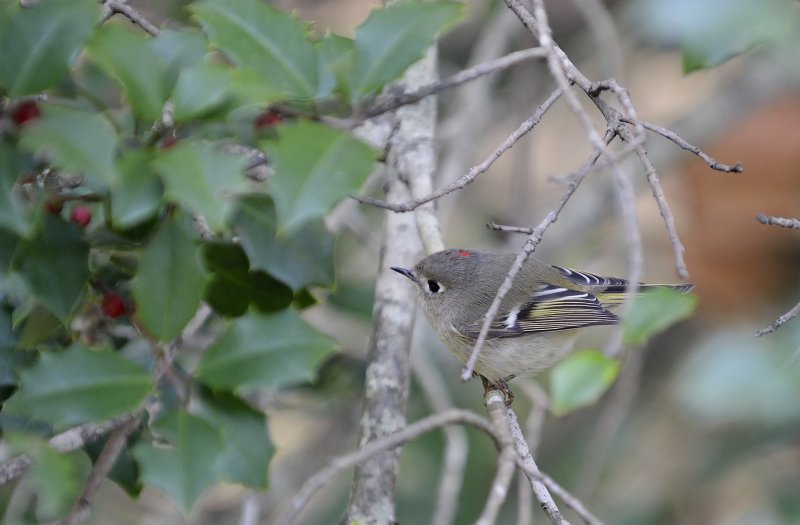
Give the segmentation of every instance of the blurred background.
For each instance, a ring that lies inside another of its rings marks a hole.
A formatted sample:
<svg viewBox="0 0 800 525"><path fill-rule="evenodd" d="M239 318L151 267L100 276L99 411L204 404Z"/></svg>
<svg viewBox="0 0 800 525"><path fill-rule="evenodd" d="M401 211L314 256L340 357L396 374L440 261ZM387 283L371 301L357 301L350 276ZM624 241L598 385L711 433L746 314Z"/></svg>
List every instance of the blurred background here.
<svg viewBox="0 0 800 525"><path fill-rule="evenodd" d="M616 386L595 405L559 418L547 415L538 456L539 467L576 495L607 524L800 525L800 319L761 339L754 334L800 301L800 232L757 223L757 213L800 218L800 4L791 1L691 0L551 0L546 3L555 39L592 81L614 77L627 88L642 118L670 128L724 164L743 163L744 174L722 173L656 134L647 143L674 214L700 305L693 316L628 354ZM350 202L337 211L338 289L312 311L309 320L341 342L342 353L324 366L317 381L259 402L268 407L270 430L279 452L272 462L269 493L256 495L229 485L210 490L187 519L157 493L148 489L136 503L110 482L96 500L94 523L238 523L244 500L259 501L266 522L327 459L355 448L380 237L382 212ZM446 246L516 251L525 237L486 230L487 221L532 228L550 211L566 188L562 178L574 172L591 151L580 125L561 100L539 125L472 185L438 202ZM440 95L439 166L437 186L450 182L486 156L553 91L554 85L543 64L531 62ZM599 170L584 182L535 252L541 260L604 274L625 276L628 250L612 176ZM501 2L470 0L467 20L442 38L439 59L441 76L536 43ZM443 437L434 433L404 448L398 487L398 516L402 524L427 523L432 515L443 453ZM643 238L646 282L677 282L673 251L641 165L629 159L623 167L637 189L637 210ZM454 405L483 413L480 382L459 382L460 364L446 352L420 316L412 359L435 367ZM286 0L273 3L315 23L314 30L350 35L375 3L364 0ZM468 432L470 451L456 523L470 523L479 515L494 473L495 450L484 436ZM307 525L337 523L351 486L348 472L317 496L303 518ZM129 1L154 20L189 21L180 1ZM418 381L413 379L407 419L422 418L433 410ZM525 385L517 383L515 408L524 425L532 405ZM518 524L516 489L511 490L500 523ZM597 328L581 344L602 349L609 333ZM546 391L547 374L535 379ZM535 524L546 521L534 508Z"/></svg>

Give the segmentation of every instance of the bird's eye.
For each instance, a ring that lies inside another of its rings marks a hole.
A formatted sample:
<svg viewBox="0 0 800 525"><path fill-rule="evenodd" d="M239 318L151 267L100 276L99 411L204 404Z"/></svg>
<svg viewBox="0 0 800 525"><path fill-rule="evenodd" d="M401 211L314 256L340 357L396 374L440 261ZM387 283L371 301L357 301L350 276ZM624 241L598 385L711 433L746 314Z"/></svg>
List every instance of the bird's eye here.
<svg viewBox="0 0 800 525"><path fill-rule="evenodd" d="M439 292L441 288L440 285L436 281L432 280L428 280L427 282L428 288L430 292L435 293Z"/></svg>

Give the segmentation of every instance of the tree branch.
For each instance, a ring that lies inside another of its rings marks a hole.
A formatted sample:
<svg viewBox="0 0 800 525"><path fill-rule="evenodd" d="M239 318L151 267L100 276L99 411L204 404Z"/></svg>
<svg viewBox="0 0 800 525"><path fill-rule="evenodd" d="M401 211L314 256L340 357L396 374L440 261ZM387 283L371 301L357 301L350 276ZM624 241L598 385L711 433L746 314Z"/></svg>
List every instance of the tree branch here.
<svg viewBox="0 0 800 525"><path fill-rule="evenodd" d="M423 86L411 92L404 92L392 97L388 97L364 112L364 118L371 118L406 105L415 103L426 97L457 86L489 74L506 69L514 65L536 58L543 58L547 52L542 48L530 48L510 53L502 57L485 62L463 70L458 73L438 82Z"/></svg>
<svg viewBox="0 0 800 525"><path fill-rule="evenodd" d="M501 439L492 425L485 419L472 412L464 410L452 410L447 412L432 415L409 425L392 434L384 436L351 453L331 459L327 466L309 478L276 519L272 525L290 525L296 523L300 512L318 491L332 481L334 477L345 470L362 463L377 455L393 449L416 438L436 429L456 424L463 424L471 426L488 435L498 447Z"/></svg>
<svg viewBox="0 0 800 525"><path fill-rule="evenodd" d="M133 23L137 25L152 36L157 36L159 33L159 29L136 10L127 4L127 0L102 0L103 12L103 23L116 13L123 15Z"/></svg>
<svg viewBox="0 0 800 525"><path fill-rule="evenodd" d="M468 172L452 183L432 193L409 202L393 203L365 196L357 195L351 196L357 201L389 210L403 213L412 211L418 207L462 188L474 181L477 176L487 171L501 155L509 149L540 122L542 117L561 95L561 89L556 89L543 104L539 106L534 114L526 120L494 151L481 163L472 167Z"/></svg>

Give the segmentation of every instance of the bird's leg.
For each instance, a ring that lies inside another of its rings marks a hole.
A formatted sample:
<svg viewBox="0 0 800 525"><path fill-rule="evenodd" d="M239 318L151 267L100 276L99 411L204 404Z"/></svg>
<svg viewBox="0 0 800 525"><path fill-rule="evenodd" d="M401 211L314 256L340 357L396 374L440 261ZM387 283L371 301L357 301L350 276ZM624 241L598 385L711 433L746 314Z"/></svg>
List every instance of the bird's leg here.
<svg viewBox="0 0 800 525"><path fill-rule="evenodd" d="M506 406L510 406L513 402L515 396L508 386L507 381L513 378L513 375L493 382L489 380L484 376L480 375L485 391L486 392L493 388L498 390L503 393L506 401Z"/></svg>

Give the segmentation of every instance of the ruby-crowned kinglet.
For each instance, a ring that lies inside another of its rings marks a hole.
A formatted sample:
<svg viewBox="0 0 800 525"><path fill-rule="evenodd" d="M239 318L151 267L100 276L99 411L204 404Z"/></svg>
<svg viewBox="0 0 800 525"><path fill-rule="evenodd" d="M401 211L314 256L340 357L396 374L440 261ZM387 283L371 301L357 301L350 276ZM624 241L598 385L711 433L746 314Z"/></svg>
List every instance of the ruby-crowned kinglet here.
<svg viewBox="0 0 800 525"><path fill-rule="evenodd" d="M625 300L627 280L596 275L547 264L529 257L518 273L492 324L474 369L485 381L496 385L510 395L505 382L516 376L532 375L551 367L570 352L579 328L617 323L620 319L606 308L621 304ZM391 267L397 272L409 278L417 287L423 310L428 320L450 351L464 363L468 360L483 324L485 315L516 258L515 254L495 254L463 249L451 249L435 253L423 259L411 269ZM693 284L641 284L640 292L661 287L687 292L693 288Z"/></svg>

